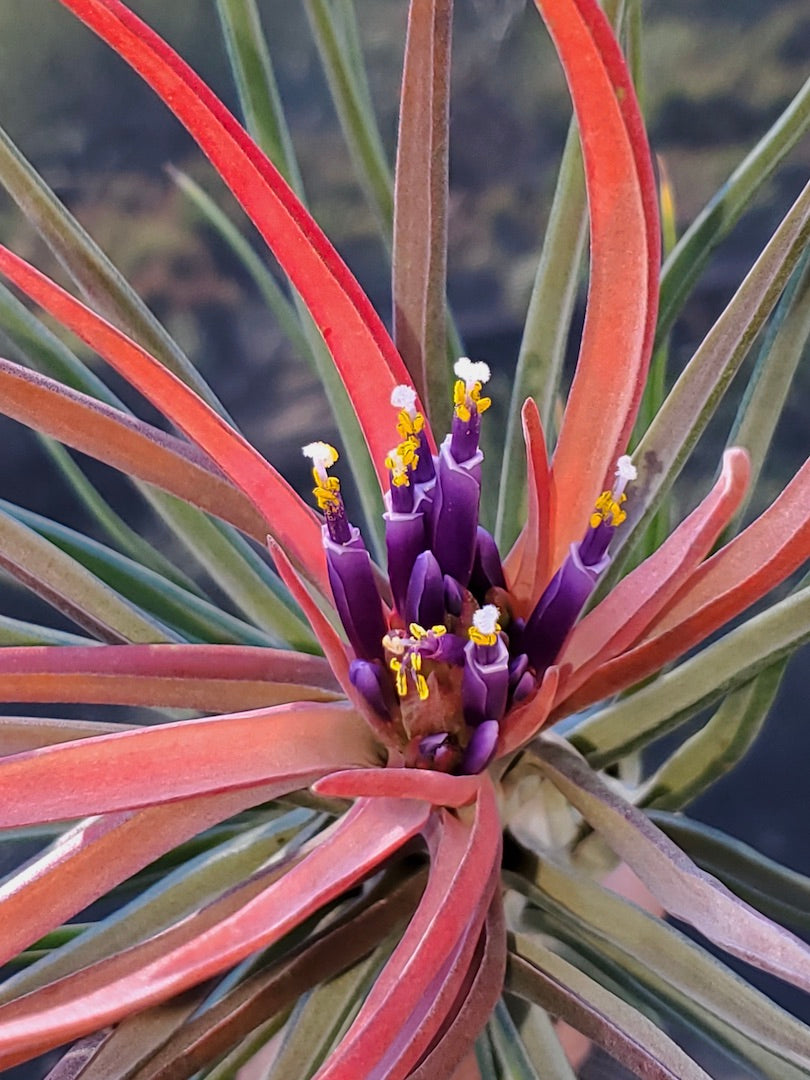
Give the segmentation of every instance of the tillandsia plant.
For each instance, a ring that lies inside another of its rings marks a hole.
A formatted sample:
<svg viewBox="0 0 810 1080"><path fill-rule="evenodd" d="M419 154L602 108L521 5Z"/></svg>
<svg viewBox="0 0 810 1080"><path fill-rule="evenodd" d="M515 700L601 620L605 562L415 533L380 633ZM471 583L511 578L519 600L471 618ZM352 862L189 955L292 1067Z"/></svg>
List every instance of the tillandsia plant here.
<svg viewBox="0 0 810 1080"><path fill-rule="evenodd" d="M74 1041L53 1077L467 1078L572 1076L562 1021L640 1076L697 1080L720 1056L760 1078L810 1075L810 1031L655 913L669 912L732 955L808 991L810 951L783 923L805 929L810 882L675 813L740 758L763 722L790 653L810 635L810 589L804 584L674 667L668 667L799 570L810 553L810 465L805 464L770 506L743 529L740 517L808 333L810 191L804 191L670 392L665 394L666 333L711 250L810 122L803 91L668 256L660 285L659 196L633 84L607 15L591 0L538 0L569 83L576 113L526 327L505 435L499 512L482 479L488 363L463 357L444 303L450 2L413 0L409 11L397 162L392 188L374 122L350 4L307 4L360 170L383 223L393 224L394 340L295 192L299 182L253 0L218 0L250 135L164 41L117 0L59 0L129 63L185 124L273 251L291 284L288 294L242 249L296 344L316 362L336 411L340 448L302 432L315 490L304 499L239 434L201 377L5 136L0 153L2 180L61 259L87 304L2 247L0 271L22 294L77 337L161 411L181 436L142 423L11 292L2 292L2 324L32 365L0 361L0 410L49 437L113 464L134 479L242 614L220 611L190 580L125 529L62 449L52 453L119 550L6 504L0 512L2 566L74 620L84 637L3 619L0 689L8 702L105 704L187 710L182 719L148 712L140 724L7 716L0 720L0 821L10 840L43 828L52 841L0 888L0 948L11 973L0 991L0 1065L6 1069ZM736 371L775 308L717 483L673 530L665 529L668 492ZM590 282L579 356L556 439L554 415L581 253L579 219L588 214ZM696 715L702 723L650 772L636 752ZM604 882L623 863L650 892L644 909ZM359 493L356 525L339 483L351 471ZM230 236L201 193L180 179L212 221ZM580 140L588 202L577 177Z"/></svg>

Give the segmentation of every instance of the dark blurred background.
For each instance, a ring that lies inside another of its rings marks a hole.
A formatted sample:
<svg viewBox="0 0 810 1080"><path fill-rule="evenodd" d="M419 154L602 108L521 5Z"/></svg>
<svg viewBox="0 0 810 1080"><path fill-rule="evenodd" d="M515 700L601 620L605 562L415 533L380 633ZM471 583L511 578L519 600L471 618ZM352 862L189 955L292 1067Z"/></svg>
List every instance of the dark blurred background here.
<svg viewBox="0 0 810 1080"><path fill-rule="evenodd" d="M326 405L311 370L294 358L242 269L175 187L164 168L171 162L200 181L250 236L250 227L187 135L133 74L54 0L4 0L0 7L0 122L196 361L253 442L295 483L305 480L299 444L332 433ZM494 366L492 397L505 403L569 114L563 79L533 4L517 0L458 0L455 23L450 200L450 297L469 354ZM808 74L810 15L805 0L649 0L644 9L645 63L642 93L654 150L663 157L672 180L680 228L685 227L794 95ZM311 207L387 320L390 304L386 256L373 218L355 181L304 13L299 5L266 0L260 6ZM696 804L692 813L804 872L810 874L810 839L806 825L810 732L802 660L793 663L772 716L751 757ZM810 145L806 139L791 155L714 258L673 334L672 377L683 367L808 177ZM140 0L130 5L157 27L233 108L236 103L213 0ZM405 0L357 0L359 20L383 136L393 160L400 65L406 12ZM87 525L60 484L49 482L50 466L34 439L15 423L0 420L5 455L0 495L70 524ZM803 366L785 414L757 506L771 499L808 453L806 400L809 382ZM699 449L696 467L679 490L683 508L696 501L712 476L733 412L730 405ZM9 245L53 273L53 261L10 201L0 193L0 234ZM6 611L32 618L43 613L36 603L5 587L0 595ZM135 502L123 515L160 540L160 526ZM88 462L87 469L107 492L120 490L104 468ZM737 402L741 383L729 395Z"/></svg>

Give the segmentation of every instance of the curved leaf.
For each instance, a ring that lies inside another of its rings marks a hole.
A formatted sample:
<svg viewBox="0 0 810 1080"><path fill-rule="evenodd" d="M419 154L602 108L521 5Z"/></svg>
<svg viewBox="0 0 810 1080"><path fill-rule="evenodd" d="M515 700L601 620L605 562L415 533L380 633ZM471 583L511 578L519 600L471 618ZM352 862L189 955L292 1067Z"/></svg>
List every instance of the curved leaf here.
<svg viewBox="0 0 810 1080"><path fill-rule="evenodd" d="M747 682L760 672L785 658L810 638L810 587L806 587L740 626L651 683L583 720L571 732L571 740L588 758L593 766L602 767L675 727L727 692ZM574 706L569 700L558 710L562 715Z"/></svg>
<svg viewBox="0 0 810 1080"><path fill-rule="evenodd" d="M9 250L0 246L0 270L24 292L94 349L209 455L261 512L268 526L300 564L315 575L324 562L321 548L320 531L314 514L268 462L228 424L178 379L136 344ZM324 579L316 577L323 590L327 587Z"/></svg>
<svg viewBox="0 0 810 1080"><path fill-rule="evenodd" d="M584 683L596 668L631 646L678 593L688 590L692 581L700 572L698 565L705 557L739 506L745 494L750 472L747 455L742 450L729 450L724 456L721 476L712 490L668 538L660 548L621 581L600 604L585 616L575 627L557 661L563 672L558 698L562 700Z"/></svg>
<svg viewBox="0 0 810 1080"><path fill-rule="evenodd" d="M368 729L350 706L338 703L294 703L257 710L127 731L36 750L0 761L0 826L6 827L150 805L277 780L288 784L287 790L306 787L324 773L353 765L373 765L379 761Z"/></svg>
<svg viewBox="0 0 810 1080"><path fill-rule="evenodd" d="M552 466L558 494L558 510L551 565L559 565L570 543L578 538L605 479L628 438L638 406L648 363L655 314L658 255L657 213L651 163L632 84L608 23L594 0L537 0L555 43L568 79L583 143L591 237L591 273L587 311L578 364Z"/></svg>
<svg viewBox="0 0 810 1080"><path fill-rule="evenodd" d="M435 805L457 808L470 804L476 799L481 785L479 776L468 775L456 776L425 770L402 768L351 770L331 773L313 785L313 791L321 795L350 799L375 796L417 798Z"/></svg>
<svg viewBox="0 0 810 1080"><path fill-rule="evenodd" d="M639 810L616 793L567 743L555 736L540 736L536 745L538 766L620 858L626 862L670 915L686 922L727 952L806 991L810 989L810 946L768 919L735 896L714 878L700 869Z"/></svg>
<svg viewBox="0 0 810 1080"><path fill-rule="evenodd" d="M99 401L7 360L0 359L0 412L139 479L147 481L233 524L262 543L267 533L261 516L240 492L216 468L207 457L185 442Z"/></svg>
<svg viewBox="0 0 810 1080"><path fill-rule="evenodd" d="M78 702L220 711L266 707L290 700L299 694L312 701L330 701L340 696L340 689L325 659L311 655L251 646L164 645L7 647L0 649L0 693L4 700L20 702Z"/></svg>
<svg viewBox="0 0 810 1080"><path fill-rule="evenodd" d="M774 503L747 528L697 569L654 621L637 645L599 667L566 705L570 711L638 681L695 645L764 595L802 565L810 556L810 462L809 458Z"/></svg>
<svg viewBox="0 0 810 1080"><path fill-rule="evenodd" d="M278 940L312 913L363 878L424 827L430 810L422 803L396 799L358 803L310 852L278 878L198 936L189 936L183 923L146 943L83 970L37 992L0 1007L0 1066L7 1067L160 1001L230 967L249 954Z"/></svg>
<svg viewBox="0 0 810 1080"><path fill-rule="evenodd" d="M378 405L399 384L409 381L404 365L371 304L329 242L272 165L206 85L150 28L117 0L59 0L109 44L142 76L192 134L264 237L306 303L327 344L354 403L381 485L388 485L384 459L392 443L392 420Z"/></svg>

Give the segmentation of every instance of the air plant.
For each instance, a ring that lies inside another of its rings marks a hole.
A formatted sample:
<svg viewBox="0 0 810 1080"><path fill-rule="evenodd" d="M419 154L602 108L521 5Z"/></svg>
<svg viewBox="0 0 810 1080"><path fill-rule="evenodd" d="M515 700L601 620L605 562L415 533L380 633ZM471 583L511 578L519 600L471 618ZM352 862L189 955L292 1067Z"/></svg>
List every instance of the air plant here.
<svg viewBox="0 0 810 1080"><path fill-rule="evenodd" d="M600 882L620 862L632 869L661 907L735 956L808 990L809 949L771 916L796 925L809 883L674 814L742 754L766 715L788 655L809 636L810 595L803 585L672 668L668 667L795 573L810 554L810 467L806 463L770 506L740 530L749 481L762 459L746 434L769 423L769 380L801 351L779 337L806 310L809 194L804 191L668 396L660 388L666 332L721 229L709 210L667 257L659 318L659 197L634 87L608 19L593 0L538 0L569 83L581 139L590 235L590 285L578 361L556 440L550 416L561 374L560 347L533 369L530 338L521 353L506 436L500 510L494 533L482 524L481 427L487 423L487 363L448 356L444 269L450 2L411 3L393 209L394 339L294 191L296 181L252 1L219 0L248 122L275 153L275 164L174 51L118 0L59 0L128 62L185 124L271 248L292 285L273 300L302 347L314 354L337 411L342 455L315 432L301 434L315 484L308 502L239 434L201 378L9 143L2 152L3 179L67 266L87 304L2 247L0 273L141 392L182 435L170 435L137 419L8 293L3 317L24 326L39 360L61 358L60 376L0 362L0 410L45 434L114 465L148 487L153 500L253 621L228 617L129 536L127 556L9 506L0 515L1 564L75 620L86 640L6 622L0 685L8 701L124 704L204 714L137 725L13 717L1 720L0 822L8 831L76 819L0 889L2 958L22 964L1 989L0 1064L6 1068L78 1039L53 1075L155 1078L198 1075L341 1078L571 1076L552 1021L564 1020L639 1075L690 1079L708 1075L675 1038L688 1028L762 1076L794 1077L810 1070L809 1031L675 929ZM666 496L723 392L785 289L717 483L667 536L660 531ZM531 311L559 290L560 342L565 338L580 253L553 231L581 205L572 135ZM310 4L353 134L374 132L365 83L345 39L327 34L351 9ZM721 196L735 211L809 123L799 98ZM638 774L637 750L719 701L718 710L650 775ZM361 517L382 498L384 524L363 536L342 499L343 463L361 489ZM372 138L358 156L384 219L387 202ZM119 892L112 913L94 917L93 901ZM277 576L257 552L266 542Z"/></svg>

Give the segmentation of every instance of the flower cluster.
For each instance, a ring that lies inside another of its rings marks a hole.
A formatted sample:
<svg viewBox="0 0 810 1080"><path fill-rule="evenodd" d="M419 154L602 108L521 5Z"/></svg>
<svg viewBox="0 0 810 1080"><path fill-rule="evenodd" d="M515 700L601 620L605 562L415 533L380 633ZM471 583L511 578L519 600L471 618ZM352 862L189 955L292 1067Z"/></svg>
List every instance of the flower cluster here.
<svg viewBox="0 0 810 1080"><path fill-rule="evenodd" d="M313 465L314 494L325 519L322 531L330 584L338 613L354 653L349 675L364 704L382 724L390 748L404 766L467 774L480 772L494 756L502 723L510 707L527 701L558 654L609 560L608 549L614 531L624 519L625 487L636 475L628 457L619 458L614 488L600 495L582 540L576 542L532 609L524 613L507 588L500 552L492 535L479 523L482 453L480 442L481 417L491 403L481 392L490 375L488 365L462 358L455 364L454 411L451 429L435 455L431 451L426 424L411 387L399 384L391 394L401 441L385 458L390 477L385 523L390 598L381 595L375 570L358 529L347 518L338 479L327 472L339 455L331 445L315 441L302 449Z"/></svg>

